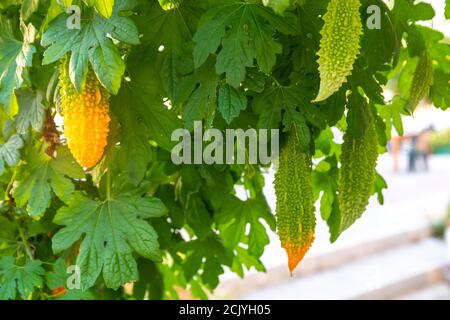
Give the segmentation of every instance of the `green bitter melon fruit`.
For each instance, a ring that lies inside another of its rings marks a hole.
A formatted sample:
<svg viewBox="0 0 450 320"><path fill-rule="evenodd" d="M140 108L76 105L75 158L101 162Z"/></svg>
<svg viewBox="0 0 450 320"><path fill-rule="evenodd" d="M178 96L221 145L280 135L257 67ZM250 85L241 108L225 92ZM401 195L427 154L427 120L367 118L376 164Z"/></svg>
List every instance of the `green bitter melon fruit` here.
<svg viewBox="0 0 450 320"><path fill-rule="evenodd" d="M377 133L374 121L374 117L368 107L366 107L368 124L364 136L360 138L354 137L348 129L344 136L344 142L342 146L341 165L339 172L338 203L339 211L331 229L332 241L336 240L339 235L353 224L356 220L360 218L365 211L372 193L376 176L376 169L378 154L378 140Z"/></svg>
<svg viewBox="0 0 450 320"><path fill-rule="evenodd" d="M319 102L327 99L341 88L342 84L346 82L349 75L351 75L355 61L360 52L360 38L363 32L362 24L359 10L360 6L360 0L331 0L328 5L326 14L323 16L324 24L321 33L320 49L318 53L319 58L318 60L320 76L320 86L319 93L313 102Z"/></svg>
<svg viewBox="0 0 450 320"><path fill-rule="evenodd" d="M415 70L413 80L411 85L410 96L409 101L407 106L409 110L413 112L419 104L422 99L428 94L433 81L433 76L434 76L432 59L426 51L420 58L420 59Z"/></svg>
<svg viewBox="0 0 450 320"><path fill-rule="evenodd" d="M301 151L297 137L292 129L287 138L286 144L281 148L278 167L275 177L276 207L277 230L282 246L286 251L288 256L288 266L292 273L309 249L314 239L314 232L316 223L312 184L311 169L311 157Z"/></svg>

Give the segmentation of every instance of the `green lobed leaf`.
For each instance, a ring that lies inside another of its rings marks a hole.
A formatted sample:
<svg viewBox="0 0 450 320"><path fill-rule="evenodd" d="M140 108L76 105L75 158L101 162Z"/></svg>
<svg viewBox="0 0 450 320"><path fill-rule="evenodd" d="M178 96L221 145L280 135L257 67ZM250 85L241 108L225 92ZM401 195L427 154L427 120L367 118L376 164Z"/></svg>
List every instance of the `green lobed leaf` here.
<svg viewBox="0 0 450 320"><path fill-rule="evenodd" d="M236 89L245 78L246 68L254 65L255 59L261 71L269 74L275 63L277 54L281 53L281 45L273 37L276 30L287 33L295 33L296 29L290 20L282 18L261 5L256 3L239 1L234 0L213 8L203 16L194 38L195 43L194 52L194 62L197 69L207 60L208 56L216 51L221 44L221 49L217 56L216 71L219 75L225 72L228 83Z"/></svg>
<svg viewBox="0 0 450 320"><path fill-rule="evenodd" d="M188 76L181 82L174 100L174 104L183 104L184 114L183 119L185 123L185 127L191 130L194 128L194 121L199 121L205 118L208 125L212 123L215 114L217 103L217 88L219 77L212 71L214 67L214 59L209 59L206 63L199 68L192 74Z"/></svg>
<svg viewBox="0 0 450 320"><path fill-rule="evenodd" d="M307 90L307 84L295 84L297 85L287 86L273 85L266 88L264 92L256 97L253 102L253 109L255 113L259 114L258 128L278 128L281 120L286 130L289 130L293 123L296 123L304 134L299 138L303 146L306 146L310 140L306 131L307 122L322 129L326 124L326 115L321 113L317 107L310 103L312 90ZM286 112L282 118L283 109Z"/></svg>
<svg viewBox="0 0 450 320"><path fill-rule="evenodd" d="M89 60L93 69L102 85L115 95L118 92L125 69L125 64L122 59L118 49L108 35L117 40L130 44L139 44L138 31L132 20L128 17L119 15L120 7L117 3L115 9L110 19L106 19L98 15L86 21L82 21L81 29L71 29L67 27L67 15L64 13L60 15L53 21L43 35L41 42L42 46L47 47L44 53L43 65L50 64L62 58L66 53L71 52L69 70L71 81L79 91L82 87Z"/></svg>
<svg viewBox="0 0 450 320"><path fill-rule="evenodd" d="M34 41L35 31L33 25L29 24L28 26L22 25L23 41L15 39L10 23L1 16L0 19L0 105L3 105L4 110L8 113L11 112L11 106L13 102L14 89L19 88L23 82L22 74L25 68L32 65L32 59L36 49L31 43Z"/></svg>
<svg viewBox="0 0 450 320"><path fill-rule="evenodd" d="M137 264L133 255L134 251L145 258L157 261L161 260L157 233L145 219L153 217L159 217L166 214L166 210L159 200L134 194L119 195L103 201L89 199L80 192L76 192L69 201L67 206L58 210L54 223L65 226L56 233L52 240L52 247L56 254L66 249L82 238L77 260L77 264L81 271L81 286L83 290L92 287L101 273L108 288L116 289L126 283L138 280Z"/></svg>
<svg viewBox="0 0 450 320"><path fill-rule="evenodd" d="M122 87L117 97L112 99L112 106L117 105L117 108L124 108L125 105L132 110L123 112L130 112L132 117L138 116L146 127L148 133L149 139L156 141L160 147L170 151L175 144L171 139L171 135L174 130L182 127L182 123L175 113L168 109L164 102L164 98L161 94L161 89L160 82L153 75L157 74L153 58L155 58L145 48L135 51L128 59L128 70L131 81L127 85ZM144 161L143 158L139 157L140 161Z"/></svg>
<svg viewBox="0 0 450 320"><path fill-rule="evenodd" d="M159 78L162 83L163 88L169 98L176 99L180 84L186 76L192 73L194 69L193 57L192 52L193 45L191 28L198 23L198 7L192 7L192 2L186 1L176 6L176 10L164 10L155 2L149 3L148 13L138 17L137 22L140 29L144 31L144 35L140 41L147 46L155 55L155 67L159 70L154 76Z"/></svg>
<svg viewBox="0 0 450 320"><path fill-rule="evenodd" d="M121 131L120 147L116 159L118 163L119 170L126 175L130 182L136 186L143 180L151 159L152 151L148 139L148 134L146 126L139 119L140 115L131 108L122 107L128 105L128 100L124 99L127 95L121 94L113 99L112 109L121 120ZM129 161L129 159L133 159L133 161Z"/></svg>
<svg viewBox="0 0 450 320"><path fill-rule="evenodd" d="M43 126L45 114L45 107L43 104L43 93L39 91L37 92L32 92L28 90L21 90L16 92L16 94L19 106L19 112L15 120L16 131L20 134L24 134L28 133L30 127L39 132Z"/></svg>
<svg viewBox="0 0 450 320"><path fill-rule="evenodd" d="M247 99L245 94L243 91L234 89L234 88L226 84L219 86L218 102L218 106L224 120L229 124L237 117L238 117L241 111L246 109L247 105Z"/></svg>
<svg viewBox="0 0 450 320"><path fill-rule="evenodd" d="M17 179L18 183L13 192L14 198L19 207L26 207L29 215L33 217L41 216L50 205L53 193L63 201L68 201L71 197L74 190L74 186L71 180L66 177L69 173L63 170L62 166L57 165L57 160L49 157L44 153L34 148L30 150L25 159L25 163L20 168Z"/></svg>
<svg viewBox="0 0 450 320"><path fill-rule="evenodd" d="M215 218L222 236L224 239L224 243L227 248L234 248L240 243L246 243L250 254L256 257L260 257L264 251L264 247L269 243L269 239L265 230L265 228L259 219L263 219L273 231L275 227L275 219L270 210L264 197L260 196L255 199L251 199L243 201L233 196L229 196L220 209ZM248 223L250 226L250 230L247 236L246 230Z"/></svg>
<svg viewBox="0 0 450 320"><path fill-rule="evenodd" d="M224 271L222 264L229 266L231 266L232 260L232 256L229 251L227 251L219 237L211 234L209 237L202 240L198 239L183 243L178 247L178 252L186 254L186 258L183 264L183 270L185 278L190 281L198 274L199 270L204 270L201 276L204 283L207 284L210 289L217 287L219 281L219 277Z"/></svg>
<svg viewBox="0 0 450 320"><path fill-rule="evenodd" d="M23 142L22 138L18 135L12 135L4 145L0 145L0 175L2 175L4 171L5 167L5 163L11 166L17 165L20 160L20 150L23 146Z"/></svg>
<svg viewBox="0 0 450 320"><path fill-rule="evenodd" d="M45 270L41 267L41 261L37 260L33 260L28 262L23 265L16 265L14 257L8 256L4 256L0 258L0 300L15 300L18 293L22 299L27 300L29 299L35 288L41 288L43 284L42 276L45 274Z"/></svg>
<svg viewBox="0 0 450 320"><path fill-rule="evenodd" d="M442 69L437 69L434 73L433 85L430 90L430 96L434 104L438 107L444 110L450 108L450 72L445 73Z"/></svg>

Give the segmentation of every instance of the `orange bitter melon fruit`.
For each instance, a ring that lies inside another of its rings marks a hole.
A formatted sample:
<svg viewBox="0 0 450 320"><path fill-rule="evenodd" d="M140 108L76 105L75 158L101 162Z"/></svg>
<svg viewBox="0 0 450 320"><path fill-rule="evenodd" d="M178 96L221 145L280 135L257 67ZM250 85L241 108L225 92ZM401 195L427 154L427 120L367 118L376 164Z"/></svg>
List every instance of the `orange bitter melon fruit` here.
<svg viewBox="0 0 450 320"><path fill-rule="evenodd" d="M86 79L82 89L79 93L72 84L70 80L68 66L68 62L63 62L60 67L60 103L62 115L64 119L64 134L69 148L76 161L83 167L90 168L94 167L102 158L107 143L110 119L109 112L109 96L107 91L102 87L95 74L90 68L87 72Z"/></svg>

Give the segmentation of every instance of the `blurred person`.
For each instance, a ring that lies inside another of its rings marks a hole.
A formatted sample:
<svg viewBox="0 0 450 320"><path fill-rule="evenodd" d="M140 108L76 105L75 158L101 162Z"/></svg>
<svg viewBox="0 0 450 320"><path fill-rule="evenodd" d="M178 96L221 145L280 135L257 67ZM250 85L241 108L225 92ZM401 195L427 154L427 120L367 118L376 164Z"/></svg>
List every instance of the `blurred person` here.
<svg viewBox="0 0 450 320"><path fill-rule="evenodd" d="M393 172L395 173L399 171L399 157L401 146L401 139L403 139L399 136L394 136L396 137L392 137L392 139L389 145L391 151L393 156Z"/></svg>
<svg viewBox="0 0 450 320"><path fill-rule="evenodd" d="M432 153L431 139L431 135L435 129L431 126L427 128L420 132L416 139L415 144L415 154L416 160L420 159L424 171L428 171L429 169L429 158Z"/></svg>
<svg viewBox="0 0 450 320"><path fill-rule="evenodd" d="M402 136L393 136L391 140L388 145L389 150L392 154L393 164L393 172L395 173L400 171L400 154L403 149L407 153L408 157L408 172L412 172L416 171L416 160L417 156L416 147L417 134L406 134Z"/></svg>
<svg viewBox="0 0 450 320"><path fill-rule="evenodd" d="M408 154L408 172L416 172L417 148L416 150L416 147L418 138L418 134L414 134L407 137L410 141L410 143L407 149L409 149Z"/></svg>

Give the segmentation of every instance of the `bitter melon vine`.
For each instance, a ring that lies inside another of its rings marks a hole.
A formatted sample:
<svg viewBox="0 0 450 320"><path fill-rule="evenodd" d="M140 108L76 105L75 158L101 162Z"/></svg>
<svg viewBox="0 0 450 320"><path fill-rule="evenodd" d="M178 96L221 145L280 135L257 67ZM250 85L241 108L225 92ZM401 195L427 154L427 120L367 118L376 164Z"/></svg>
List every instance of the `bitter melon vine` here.
<svg viewBox="0 0 450 320"><path fill-rule="evenodd" d="M360 38L362 34L362 24L359 11L360 5L360 0L331 0L328 5L326 14L323 16L324 25L321 31L321 36L320 49L318 53L319 59L318 59L321 82L319 92L314 101L319 102L325 100L338 91L347 78L352 73L354 63L360 51Z"/></svg>
<svg viewBox="0 0 450 320"><path fill-rule="evenodd" d="M440 1L383 0L0 0L0 190L0 299L94 299L111 300L166 299L211 297L226 271L243 277L251 270L264 270L271 238L271 230L277 231L282 245L283 260L293 272L317 237L316 216L327 222L333 241L362 214L372 193L381 201L386 183L374 171L377 153L385 151L393 129L402 135L402 121L423 97L444 111L450 106L450 42L435 23L430 23ZM276 204L266 185L270 184L272 163L261 160L276 155L277 141L282 148L275 179ZM174 164L172 152L182 145L183 159L195 164ZM261 159L247 164L229 163L241 159ZM343 146L337 142L341 131L346 131ZM227 292L226 297L237 298L238 292ZM67 284L79 283L79 289L70 289ZM272 129L284 132L280 135L269 133Z"/></svg>
<svg viewBox="0 0 450 320"><path fill-rule="evenodd" d="M278 233L282 247L286 250L288 257L288 266L292 273L309 249L314 239L315 221L313 194L311 172L311 158L307 153L302 153L299 145L297 136L293 129L288 135L286 143L282 148L280 153L278 170L276 172L274 185L277 199L276 206L276 214Z"/></svg>
<svg viewBox="0 0 450 320"><path fill-rule="evenodd" d="M344 142L342 146L341 163L339 174L338 203L338 210L331 229L331 237L334 241L339 235L339 234L351 226L364 212L368 204L369 198L373 192L378 154L378 139L373 116L369 108L365 106L367 118L367 125L364 136L360 138L354 137L349 129L344 136Z"/></svg>
<svg viewBox="0 0 450 320"><path fill-rule="evenodd" d="M431 58L427 52L425 51L420 58L414 73L413 81L412 81L409 101L407 106L410 111L414 111L420 102L428 93L433 81L433 63Z"/></svg>
<svg viewBox="0 0 450 320"><path fill-rule="evenodd" d="M84 87L81 92L77 92L71 82L69 77L68 64L63 62L60 67L60 85L61 109L64 120L64 133L69 148L74 157L81 166L88 168L94 167L102 158L107 141L108 136L110 119L109 114L109 96L105 89L102 87L93 71L89 69L86 76L86 81Z"/></svg>

